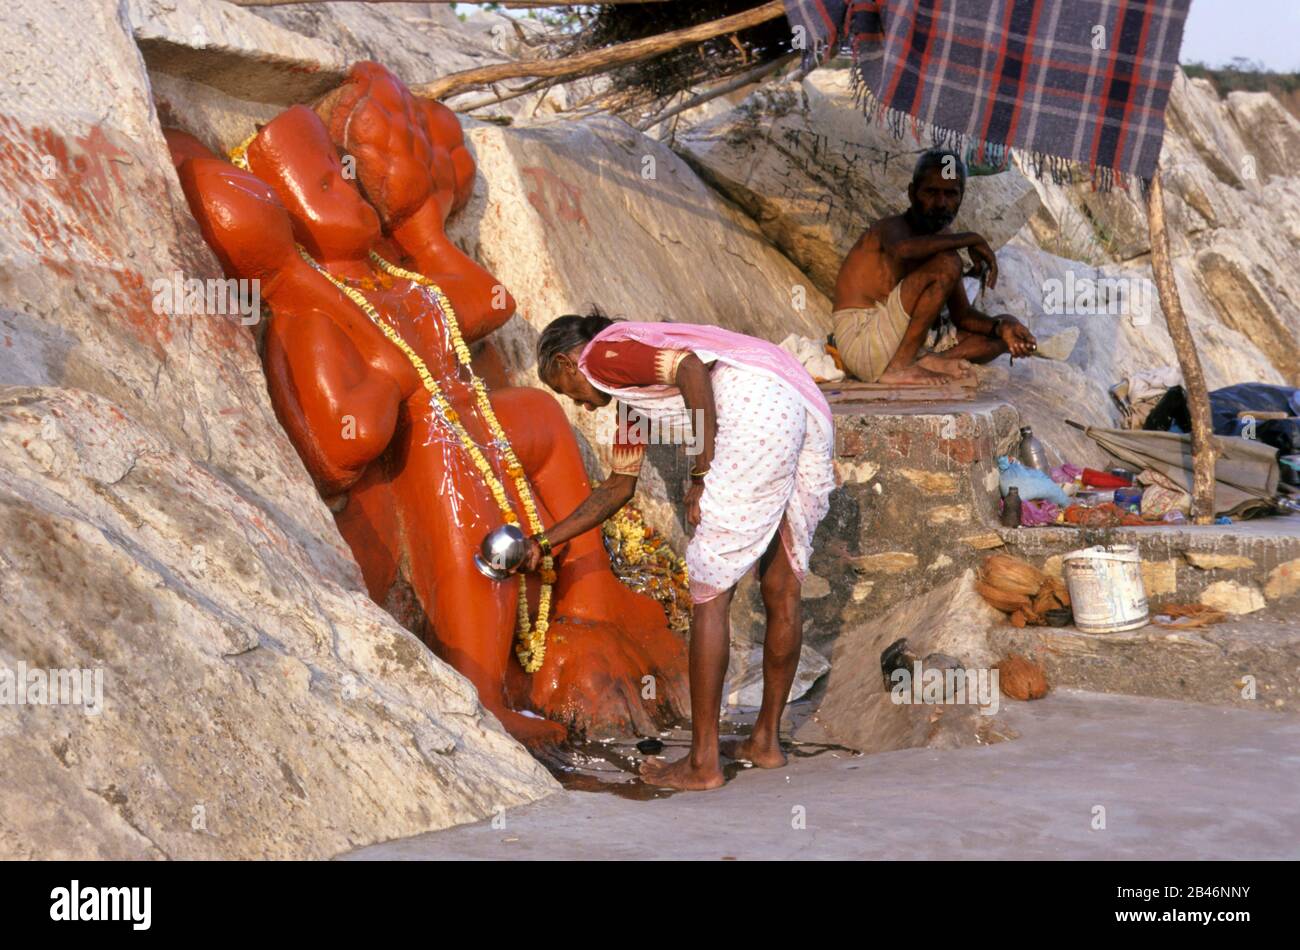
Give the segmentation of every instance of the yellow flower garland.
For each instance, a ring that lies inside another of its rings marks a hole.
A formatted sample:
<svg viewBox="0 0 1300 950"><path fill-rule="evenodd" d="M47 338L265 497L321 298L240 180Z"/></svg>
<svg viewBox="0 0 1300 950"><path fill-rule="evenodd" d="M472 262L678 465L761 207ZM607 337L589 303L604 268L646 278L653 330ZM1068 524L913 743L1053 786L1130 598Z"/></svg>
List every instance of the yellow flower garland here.
<svg viewBox="0 0 1300 950"><path fill-rule="evenodd" d="M664 540L646 523L640 510L630 503L605 522L603 528L606 549L610 557L612 570L621 582L633 590L654 597L664 610L672 630L684 633L690 626L691 612L687 567L684 560L675 554Z"/></svg>
<svg viewBox="0 0 1300 950"><path fill-rule="evenodd" d="M248 171L250 168L247 156L247 150L260 132L255 131L239 144L230 150L228 154L229 159L233 165L240 169Z"/></svg>
<svg viewBox="0 0 1300 950"><path fill-rule="evenodd" d="M504 487L481 450L465 428L449 401L421 358L392 327L382 320L377 310L359 290L349 286L316 262L303 247L298 251L305 261L356 304L393 344L405 355L417 372L434 405L456 435L496 501L506 523L518 526L519 520ZM514 479L532 534L544 531L524 470L492 408L485 384L472 369L470 351L461 334L452 304L437 284L423 275L397 267L371 251L371 259L380 269L393 276L411 281L423 289L443 315L458 361L469 373L479 409L506 461L506 471ZM545 555L542 564L538 617L535 626L529 619L526 584L521 580L519 588L516 657L526 672L536 673L544 662L552 592L555 577L553 557Z"/></svg>

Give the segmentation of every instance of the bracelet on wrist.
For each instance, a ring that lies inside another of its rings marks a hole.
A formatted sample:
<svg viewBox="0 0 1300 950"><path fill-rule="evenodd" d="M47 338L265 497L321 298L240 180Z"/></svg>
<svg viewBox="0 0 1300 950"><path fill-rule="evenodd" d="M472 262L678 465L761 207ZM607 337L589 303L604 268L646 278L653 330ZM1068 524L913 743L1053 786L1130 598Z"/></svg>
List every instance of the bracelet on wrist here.
<svg viewBox="0 0 1300 950"><path fill-rule="evenodd" d="M533 539L538 545L544 555L550 555L552 548L551 542L544 532L539 532L533 536Z"/></svg>

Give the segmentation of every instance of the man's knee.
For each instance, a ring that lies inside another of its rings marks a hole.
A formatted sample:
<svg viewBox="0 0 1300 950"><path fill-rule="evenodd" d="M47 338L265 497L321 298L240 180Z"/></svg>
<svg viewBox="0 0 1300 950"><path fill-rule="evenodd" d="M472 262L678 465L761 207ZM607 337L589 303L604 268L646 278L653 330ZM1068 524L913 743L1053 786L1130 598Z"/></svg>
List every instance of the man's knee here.
<svg viewBox="0 0 1300 950"><path fill-rule="evenodd" d="M904 303L909 307L908 312L915 314L915 303L919 302L923 296L945 301L961 279L962 265L960 256L953 250L934 255L914 270L904 281Z"/></svg>
<svg viewBox="0 0 1300 950"><path fill-rule="evenodd" d="M946 251L935 255L923 266L937 281L950 288L955 286L962 276L963 265L960 255L955 251Z"/></svg>

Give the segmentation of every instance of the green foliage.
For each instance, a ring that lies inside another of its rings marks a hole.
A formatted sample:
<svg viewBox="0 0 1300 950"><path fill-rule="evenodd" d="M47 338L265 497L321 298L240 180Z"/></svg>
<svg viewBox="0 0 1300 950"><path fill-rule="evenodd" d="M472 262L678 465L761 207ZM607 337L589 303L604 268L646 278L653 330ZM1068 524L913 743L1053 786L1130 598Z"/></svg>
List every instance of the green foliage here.
<svg viewBox="0 0 1300 950"><path fill-rule="evenodd" d="M1265 69L1262 63L1242 57L1235 57L1229 64L1221 67L1211 67L1199 62L1183 65L1184 72L1191 78L1207 78L1221 96L1233 91L1290 93L1300 89L1300 72L1283 73Z"/></svg>

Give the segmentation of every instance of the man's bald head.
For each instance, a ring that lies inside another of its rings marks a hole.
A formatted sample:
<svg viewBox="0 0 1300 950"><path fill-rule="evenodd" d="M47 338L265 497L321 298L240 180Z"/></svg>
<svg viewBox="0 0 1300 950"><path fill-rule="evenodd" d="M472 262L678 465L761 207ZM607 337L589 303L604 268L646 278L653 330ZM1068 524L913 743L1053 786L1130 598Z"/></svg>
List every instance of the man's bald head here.
<svg viewBox="0 0 1300 950"><path fill-rule="evenodd" d="M943 149L930 149L920 155L915 165L912 177L912 185L917 186L929 171L936 168L944 179L957 181L964 190L967 177L967 169L961 157L955 151Z"/></svg>

